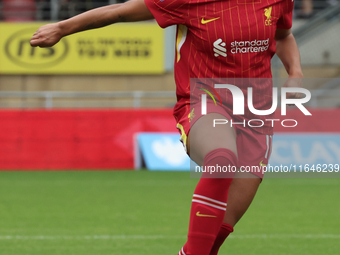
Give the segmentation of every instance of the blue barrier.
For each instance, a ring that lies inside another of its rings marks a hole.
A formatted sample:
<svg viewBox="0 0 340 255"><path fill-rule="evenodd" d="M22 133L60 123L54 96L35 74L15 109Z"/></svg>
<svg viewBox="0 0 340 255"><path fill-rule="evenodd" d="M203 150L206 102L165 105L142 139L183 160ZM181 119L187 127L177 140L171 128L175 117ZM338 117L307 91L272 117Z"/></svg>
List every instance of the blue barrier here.
<svg viewBox="0 0 340 255"><path fill-rule="evenodd" d="M139 169L142 167L143 159L147 169L153 171L157 170L172 171L189 171L190 167L190 160L184 149L183 145L179 140L181 136L177 133L137 133L135 140L135 168Z"/></svg>
<svg viewBox="0 0 340 255"><path fill-rule="evenodd" d="M316 133L296 134L281 134L283 133L273 135L273 142L272 151L269 162L270 165L289 165L291 164L296 165L307 164L311 165L320 164L340 164L340 134Z"/></svg>

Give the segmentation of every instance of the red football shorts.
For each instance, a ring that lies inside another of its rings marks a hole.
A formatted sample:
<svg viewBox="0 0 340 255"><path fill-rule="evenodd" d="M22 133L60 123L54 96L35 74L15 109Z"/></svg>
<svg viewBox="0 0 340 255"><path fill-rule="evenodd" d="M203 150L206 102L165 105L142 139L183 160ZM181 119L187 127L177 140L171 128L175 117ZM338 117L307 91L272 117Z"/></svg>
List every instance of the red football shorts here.
<svg viewBox="0 0 340 255"><path fill-rule="evenodd" d="M237 169L238 167L240 172L250 172L262 179L264 174L263 167L267 165L271 153L272 135L267 135L259 133L250 127L239 124L235 124L234 126L237 136L236 141L238 156ZM201 107L199 103L193 106L188 105L182 106L179 111L175 112L175 117L178 123L177 126L181 135L181 141L186 149L187 139L191 126L201 117ZM208 103L207 113L217 113L222 115L229 120L233 119L233 122L240 122L229 115L223 106Z"/></svg>

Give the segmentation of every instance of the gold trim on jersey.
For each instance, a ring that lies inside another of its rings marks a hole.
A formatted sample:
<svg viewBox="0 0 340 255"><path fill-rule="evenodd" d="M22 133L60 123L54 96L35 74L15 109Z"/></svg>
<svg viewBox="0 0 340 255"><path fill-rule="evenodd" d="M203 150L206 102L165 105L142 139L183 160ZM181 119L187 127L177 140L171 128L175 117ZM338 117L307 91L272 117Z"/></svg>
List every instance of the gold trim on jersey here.
<svg viewBox="0 0 340 255"><path fill-rule="evenodd" d="M178 62L179 61L181 56L180 53L181 48L183 45L186 39L187 33L187 27L183 25L179 24L177 30L176 46L177 58L176 62Z"/></svg>
<svg viewBox="0 0 340 255"><path fill-rule="evenodd" d="M177 123L177 128L181 131L181 135L180 140L183 144L186 152L187 150L187 136L183 127L181 124Z"/></svg>

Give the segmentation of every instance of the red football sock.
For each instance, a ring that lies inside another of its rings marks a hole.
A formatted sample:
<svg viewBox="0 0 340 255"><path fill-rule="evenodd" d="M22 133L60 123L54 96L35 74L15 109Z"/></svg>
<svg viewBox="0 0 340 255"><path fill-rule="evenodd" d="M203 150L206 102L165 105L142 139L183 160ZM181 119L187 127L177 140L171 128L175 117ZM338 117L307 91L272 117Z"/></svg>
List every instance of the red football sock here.
<svg viewBox="0 0 340 255"><path fill-rule="evenodd" d="M229 235L229 234L233 232L233 228L231 225L224 223L223 223L218 234L216 238L213 246L211 250L210 255L217 255L219 250L219 249L225 240Z"/></svg>
<svg viewBox="0 0 340 255"><path fill-rule="evenodd" d="M218 173L217 175L205 172L196 187L193 197L190 217L189 230L187 243L185 247L186 253L183 248L179 253L183 252L187 255L209 255L219 230L222 224L226 209L226 204L229 188L234 174L229 172L222 175ZM237 159L235 154L231 150L221 148L212 151L207 154L204 159L204 167L211 166L217 167L230 166L236 166ZM212 177L220 177L218 178L210 178Z"/></svg>
<svg viewBox="0 0 340 255"><path fill-rule="evenodd" d="M223 223L217 236L214 243L210 253L210 255L217 255L220 247L221 247L225 240L229 235L229 234L233 232L234 230L232 226L226 223ZM178 255L186 255L187 253L187 243L186 243L181 250Z"/></svg>

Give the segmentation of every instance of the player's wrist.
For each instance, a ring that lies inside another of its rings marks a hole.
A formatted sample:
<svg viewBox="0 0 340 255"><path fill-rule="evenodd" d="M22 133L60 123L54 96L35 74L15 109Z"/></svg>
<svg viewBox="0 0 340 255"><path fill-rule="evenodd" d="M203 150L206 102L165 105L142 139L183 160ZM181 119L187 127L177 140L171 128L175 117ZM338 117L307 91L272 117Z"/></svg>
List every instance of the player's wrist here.
<svg viewBox="0 0 340 255"><path fill-rule="evenodd" d="M289 78L303 78L303 73L301 69L296 69L289 72Z"/></svg>
<svg viewBox="0 0 340 255"><path fill-rule="evenodd" d="M58 33L61 37L62 37L66 36L68 31L67 30L67 26L65 25L65 21L61 21L57 23L56 22Z"/></svg>

